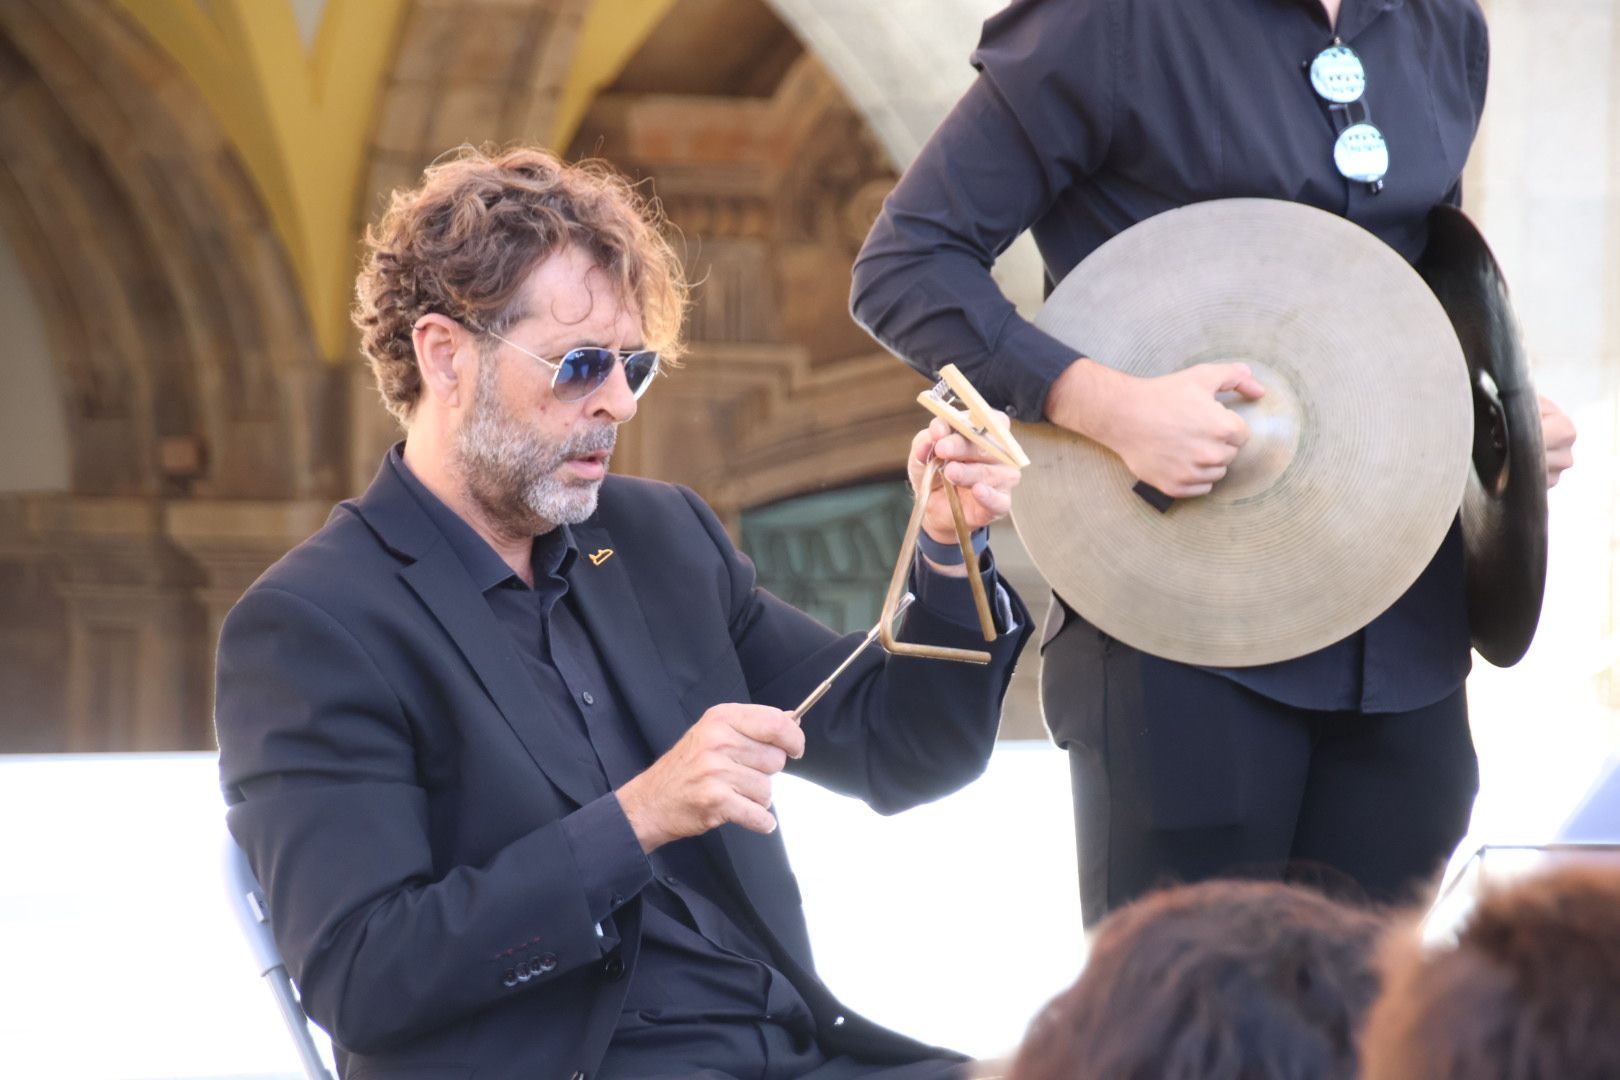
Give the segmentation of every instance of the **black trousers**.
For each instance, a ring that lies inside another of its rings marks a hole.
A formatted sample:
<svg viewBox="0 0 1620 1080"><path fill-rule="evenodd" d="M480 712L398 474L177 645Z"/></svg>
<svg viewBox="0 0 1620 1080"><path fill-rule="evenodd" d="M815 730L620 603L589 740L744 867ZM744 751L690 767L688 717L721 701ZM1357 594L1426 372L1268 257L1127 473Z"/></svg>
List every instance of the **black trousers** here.
<svg viewBox="0 0 1620 1080"><path fill-rule="evenodd" d="M1219 675L1142 654L1072 617L1043 646L1042 709L1054 738L1070 753L1084 923L1089 927L1108 912L1159 886L1232 876L1310 881L1336 894L1382 902L1413 900L1433 882L1467 827L1479 777L1463 690L1413 712L1382 714L1302 710L1265 698Z"/></svg>

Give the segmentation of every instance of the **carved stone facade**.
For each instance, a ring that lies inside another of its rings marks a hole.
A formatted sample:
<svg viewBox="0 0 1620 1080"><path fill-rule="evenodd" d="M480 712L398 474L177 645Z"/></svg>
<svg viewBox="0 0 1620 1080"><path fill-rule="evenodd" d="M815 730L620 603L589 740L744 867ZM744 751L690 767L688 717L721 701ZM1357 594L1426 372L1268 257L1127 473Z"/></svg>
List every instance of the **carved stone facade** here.
<svg viewBox="0 0 1620 1080"><path fill-rule="evenodd" d="M0 224L34 287L58 371L64 411L71 449L71 491L60 495L12 495L0 501L0 605L7 611L0 637L0 681L8 690L0 749L171 749L209 744L207 591L226 584L184 550L170 524L176 506L207 503L224 520L240 500L323 499L337 493L341 471L340 379L313 348L301 298L268 217L218 126L172 60L115 10L90 0L16 0L0 8ZM284 550L296 535L256 540Z"/></svg>
<svg viewBox="0 0 1620 1080"><path fill-rule="evenodd" d="M364 486L395 431L354 348L323 357L282 238L220 122L179 64L108 0L13 0L0 6L0 223L34 291L59 375L72 461L67 493L0 495L0 683L0 752L195 748L211 745L209 688L214 640L223 614L262 568L320 525L332 503ZM744 510L808 492L899 475L908 439L923 417L912 401L923 382L874 346L847 318L848 267L894 175L888 155L840 88L761 0L674 0L662 25L585 116L573 147L653 180L698 281L690 323L694 348L684 370L661 382L623 438L616 469L693 484L736 529ZM381 95L352 221L355 239L395 186L411 183L435 156L458 143L546 139L591 0L411 0ZM686 60L707 41L712 63L695 70Z"/></svg>
<svg viewBox="0 0 1620 1080"><path fill-rule="evenodd" d="M734 96L610 91L599 98L582 125L573 150L600 153L633 175L648 178L676 230L696 287L689 326L693 349L684 369L661 383L621 440L624 469L696 486L733 527L742 509L812 490L901 472L908 440L922 414L912 401L922 381L879 350L848 318L849 266L894 175L866 127L814 56L799 54L767 95Z"/></svg>

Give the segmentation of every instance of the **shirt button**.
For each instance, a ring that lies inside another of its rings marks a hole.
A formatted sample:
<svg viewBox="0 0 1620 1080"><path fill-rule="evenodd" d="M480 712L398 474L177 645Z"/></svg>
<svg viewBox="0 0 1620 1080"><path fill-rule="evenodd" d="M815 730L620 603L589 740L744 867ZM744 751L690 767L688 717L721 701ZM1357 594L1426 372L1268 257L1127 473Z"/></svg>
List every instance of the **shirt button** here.
<svg viewBox="0 0 1620 1080"><path fill-rule="evenodd" d="M672 874L664 876L664 881L666 885L672 888L678 887L680 883L678 878Z"/></svg>
<svg viewBox="0 0 1620 1080"><path fill-rule="evenodd" d="M594 696L588 691L584 691L581 696L584 703L589 706L594 704L595 700Z"/></svg>

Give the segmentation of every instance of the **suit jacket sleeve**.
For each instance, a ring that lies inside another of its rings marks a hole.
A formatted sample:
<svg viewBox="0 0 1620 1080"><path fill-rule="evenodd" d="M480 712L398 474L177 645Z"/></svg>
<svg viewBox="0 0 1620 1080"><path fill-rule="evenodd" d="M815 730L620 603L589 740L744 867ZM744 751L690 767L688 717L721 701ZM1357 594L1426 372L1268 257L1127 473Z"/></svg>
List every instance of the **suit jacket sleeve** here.
<svg viewBox="0 0 1620 1080"><path fill-rule="evenodd" d="M1003 697L1018 654L1030 632L1030 616L1010 586L1002 582L1017 618L1017 629L985 644L978 632L914 604L905 616L901 640L988 650L994 658L988 666L888 655L874 644L805 717L806 751L788 770L836 791L861 799L880 812L893 813L952 792L982 773L994 744ZM791 710L858 644L863 634L839 635L756 585L751 560L736 550L711 510L692 493L683 490L721 556L731 635L753 701Z"/></svg>
<svg viewBox="0 0 1620 1080"><path fill-rule="evenodd" d="M426 792L420 784L409 714L356 637L312 600L279 588L257 586L235 607L223 626L218 663L217 719L229 825L266 889L277 941L310 1015L350 1050L365 1053L384 1049L600 958L601 942L563 819L526 833L479 866L434 866Z"/></svg>

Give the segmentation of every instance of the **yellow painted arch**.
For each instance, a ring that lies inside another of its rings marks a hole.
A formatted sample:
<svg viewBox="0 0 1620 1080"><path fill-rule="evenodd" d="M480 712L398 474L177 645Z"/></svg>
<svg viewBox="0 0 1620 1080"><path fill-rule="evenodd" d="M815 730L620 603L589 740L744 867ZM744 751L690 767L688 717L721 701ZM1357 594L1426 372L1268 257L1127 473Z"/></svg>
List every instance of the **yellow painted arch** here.
<svg viewBox="0 0 1620 1080"><path fill-rule="evenodd" d="M395 53L406 0L328 0L312 48L306 50L292 7L283 0L212 0L206 6L191 0L116 0L171 55L192 80L242 158L268 209L295 271L322 353L332 359L344 346L353 270L352 215L359 183L363 182L370 133L385 75Z"/></svg>
<svg viewBox="0 0 1620 1080"><path fill-rule="evenodd" d="M353 210L365 179L369 141L390 67L396 56L408 0L327 0L312 48L306 49L289 0L114 0L153 39L172 56L198 90L240 156L265 203L292 264L323 356L337 360L345 346L354 267ZM595 96L614 79L674 4L674 0L589 0L561 95L551 142L560 151L567 147Z"/></svg>

